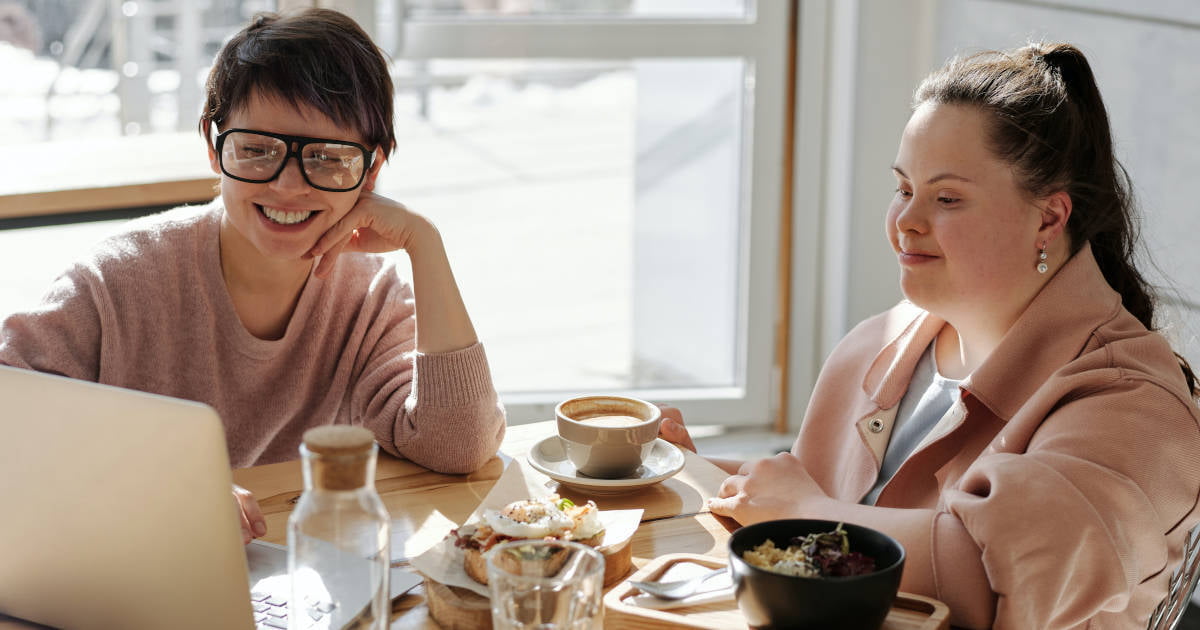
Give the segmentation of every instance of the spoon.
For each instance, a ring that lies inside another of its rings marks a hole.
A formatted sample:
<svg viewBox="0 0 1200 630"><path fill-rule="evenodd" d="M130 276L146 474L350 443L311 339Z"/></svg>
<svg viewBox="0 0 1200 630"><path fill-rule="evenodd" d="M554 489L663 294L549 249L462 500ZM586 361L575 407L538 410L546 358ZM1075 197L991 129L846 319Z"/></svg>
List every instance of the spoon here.
<svg viewBox="0 0 1200 630"><path fill-rule="evenodd" d="M695 593L699 586L708 579L726 572L726 567L720 567L688 579L668 582L653 582L631 581L631 585L646 593L661 599L673 600L685 598Z"/></svg>

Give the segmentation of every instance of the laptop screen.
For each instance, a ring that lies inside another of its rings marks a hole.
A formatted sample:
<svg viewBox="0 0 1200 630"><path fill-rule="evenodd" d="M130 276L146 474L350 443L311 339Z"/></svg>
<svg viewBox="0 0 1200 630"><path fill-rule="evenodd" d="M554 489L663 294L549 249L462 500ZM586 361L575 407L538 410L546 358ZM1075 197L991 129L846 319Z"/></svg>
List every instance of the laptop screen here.
<svg viewBox="0 0 1200 630"><path fill-rule="evenodd" d="M245 552L242 545L223 430L217 414L207 405L8 367L0 365L0 398L4 403L0 434L0 505L4 506L0 539L0 612L59 628L253 628Z"/></svg>

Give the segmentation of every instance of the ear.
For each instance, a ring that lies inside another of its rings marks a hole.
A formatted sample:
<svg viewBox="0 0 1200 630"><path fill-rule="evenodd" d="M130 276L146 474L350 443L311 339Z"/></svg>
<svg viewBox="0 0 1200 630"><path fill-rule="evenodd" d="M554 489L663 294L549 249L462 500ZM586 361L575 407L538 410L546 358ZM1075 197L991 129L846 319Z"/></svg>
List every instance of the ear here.
<svg viewBox="0 0 1200 630"><path fill-rule="evenodd" d="M215 147L207 136L205 139L211 170L218 175L222 175Z"/></svg>
<svg viewBox="0 0 1200 630"><path fill-rule="evenodd" d="M1065 191L1060 191L1043 198L1038 205L1040 209L1040 225L1037 235L1037 243L1049 243L1054 242L1061 237L1065 230L1072 211L1072 201L1069 194Z"/></svg>
<svg viewBox="0 0 1200 630"><path fill-rule="evenodd" d="M365 191L373 191L377 177L385 161L386 157L382 149L378 147L374 152L374 156L371 167L365 177L362 189Z"/></svg>

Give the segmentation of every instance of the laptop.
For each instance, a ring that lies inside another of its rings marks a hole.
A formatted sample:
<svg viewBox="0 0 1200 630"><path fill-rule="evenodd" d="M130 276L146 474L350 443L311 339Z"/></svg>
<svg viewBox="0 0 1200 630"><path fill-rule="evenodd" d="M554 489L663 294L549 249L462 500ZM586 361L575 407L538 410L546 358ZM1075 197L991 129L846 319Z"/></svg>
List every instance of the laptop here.
<svg viewBox="0 0 1200 630"><path fill-rule="evenodd" d="M211 628L248 629L280 626L279 618L266 618L261 609L287 595L286 548L261 542L243 546L222 424L214 409L203 404L0 365L0 613L54 627L74 629ZM420 581L414 574L392 569L392 596L398 596Z"/></svg>

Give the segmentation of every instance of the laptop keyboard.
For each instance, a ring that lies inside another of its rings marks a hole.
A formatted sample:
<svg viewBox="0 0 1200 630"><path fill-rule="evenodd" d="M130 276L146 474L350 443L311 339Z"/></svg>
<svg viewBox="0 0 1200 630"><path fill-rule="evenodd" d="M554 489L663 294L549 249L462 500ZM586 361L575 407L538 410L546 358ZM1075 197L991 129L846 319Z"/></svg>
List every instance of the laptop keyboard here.
<svg viewBox="0 0 1200 630"><path fill-rule="evenodd" d="M260 630L280 629L284 630L288 628L287 616L288 608L286 599L263 592L252 592L251 597L256 627Z"/></svg>
<svg viewBox="0 0 1200 630"><path fill-rule="evenodd" d="M288 618L288 604L287 599L267 592L252 591L251 598L257 630L285 630L289 629ZM311 619L305 620L307 624L302 624L297 627L305 627L309 624L314 624L324 618L329 611L320 611L314 610L309 613Z"/></svg>

